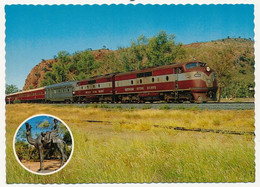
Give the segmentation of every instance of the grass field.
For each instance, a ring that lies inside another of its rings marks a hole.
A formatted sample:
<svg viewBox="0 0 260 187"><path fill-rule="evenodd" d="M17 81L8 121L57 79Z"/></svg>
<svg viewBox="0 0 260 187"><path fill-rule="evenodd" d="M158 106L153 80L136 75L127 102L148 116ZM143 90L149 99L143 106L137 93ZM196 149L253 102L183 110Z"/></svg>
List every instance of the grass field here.
<svg viewBox="0 0 260 187"><path fill-rule="evenodd" d="M244 131L254 131L254 110L222 111L179 110L133 109L110 109L102 108L54 105L25 104L6 105L6 169L7 183L80 183L149 182L255 182L255 162L254 135L238 135L192 132L185 132L153 127L153 125L186 127L187 128L205 128ZM73 134L75 146L72 158L65 168L59 172L48 176L39 176L28 172L21 167L14 157L12 143L14 134L20 123L30 116L43 113L54 115L60 118L69 126ZM105 122L92 123L85 120L97 120Z"/></svg>

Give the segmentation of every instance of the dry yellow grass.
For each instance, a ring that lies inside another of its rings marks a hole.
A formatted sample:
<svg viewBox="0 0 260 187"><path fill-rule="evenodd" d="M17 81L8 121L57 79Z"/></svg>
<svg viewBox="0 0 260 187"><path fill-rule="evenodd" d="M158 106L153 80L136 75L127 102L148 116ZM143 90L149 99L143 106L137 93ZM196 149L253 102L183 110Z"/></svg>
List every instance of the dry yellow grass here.
<svg viewBox="0 0 260 187"><path fill-rule="evenodd" d="M254 155L254 136L248 135L240 136L236 135L175 131L170 129L154 128L153 125L192 127L245 131L254 131L254 111L214 111L158 110L154 109L144 110L132 110L88 108L73 106L63 106L31 104L6 105L6 131L7 153L6 162L8 183L76 183L105 182L251 182L255 180ZM22 121L33 115L43 113L54 115L63 120L71 129L75 142L74 153L71 160L65 168L56 174L49 176L37 176L26 171L16 162L13 154L12 141L16 129ZM106 121L103 123L91 123L81 120L97 120Z"/></svg>

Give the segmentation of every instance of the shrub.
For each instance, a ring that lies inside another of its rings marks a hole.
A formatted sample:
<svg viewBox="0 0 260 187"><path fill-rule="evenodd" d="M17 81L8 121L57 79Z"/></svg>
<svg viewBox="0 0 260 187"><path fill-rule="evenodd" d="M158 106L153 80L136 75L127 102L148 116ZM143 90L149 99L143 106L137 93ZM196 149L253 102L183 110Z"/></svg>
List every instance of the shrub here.
<svg viewBox="0 0 260 187"><path fill-rule="evenodd" d="M123 106L119 105L115 107L118 109L122 109L122 107Z"/></svg>
<svg viewBox="0 0 260 187"><path fill-rule="evenodd" d="M132 109L132 110L137 108L135 106L131 106L130 109Z"/></svg>
<svg viewBox="0 0 260 187"><path fill-rule="evenodd" d="M153 108L150 106L152 105L143 105L142 108L144 110Z"/></svg>
<svg viewBox="0 0 260 187"><path fill-rule="evenodd" d="M109 106L105 104L101 104L100 107L101 108L109 108Z"/></svg>
<svg viewBox="0 0 260 187"><path fill-rule="evenodd" d="M95 103L96 104L92 104L91 107L94 108L99 108L99 106Z"/></svg>
<svg viewBox="0 0 260 187"><path fill-rule="evenodd" d="M14 104L18 103L22 103L20 102L22 101L17 99L13 101Z"/></svg>
<svg viewBox="0 0 260 187"><path fill-rule="evenodd" d="M179 110L186 110L187 108L183 106L177 106L179 107L175 107L174 109Z"/></svg>
<svg viewBox="0 0 260 187"><path fill-rule="evenodd" d="M158 108L161 110L168 110L172 108L168 105L163 105Z"/></svg>

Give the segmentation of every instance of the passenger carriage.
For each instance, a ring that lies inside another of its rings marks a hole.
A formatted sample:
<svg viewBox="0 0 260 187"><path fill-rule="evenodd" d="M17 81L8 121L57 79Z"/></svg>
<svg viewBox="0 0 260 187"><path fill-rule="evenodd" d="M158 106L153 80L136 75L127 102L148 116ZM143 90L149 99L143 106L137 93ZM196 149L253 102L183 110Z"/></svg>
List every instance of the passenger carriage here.
<svg viewBox="0 0 260 187"><path fill-rule="evenodd" d="M12 103L16 100L17 100L21 102L33 103L40 102L40 103L44 102L45 98L45 87L41 87L41 88L32 89L30 90L22 91L7 95L6 98L6 102L7 104Z"/></svg>
<svg viewBox="0 0 260 187"><path fill-rule="evenodd" d="M115 91L114 93L115 88L114 79L115 75L113 72L112 74L108 74L101 76L92 77L92 78L86 80L78 81L75 88L75 101L78 102L113 102Z"/></svg>

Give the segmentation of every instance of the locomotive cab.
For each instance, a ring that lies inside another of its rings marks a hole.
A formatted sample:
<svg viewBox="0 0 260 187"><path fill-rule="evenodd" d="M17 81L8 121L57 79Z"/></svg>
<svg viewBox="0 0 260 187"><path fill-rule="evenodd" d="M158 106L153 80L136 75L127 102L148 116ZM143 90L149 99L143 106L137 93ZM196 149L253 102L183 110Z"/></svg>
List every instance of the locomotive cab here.
<svg viewBox="0 0 260 187"><path fill-rule="evenodd" d="M199 102L216 101L216 96L217 86L216 75L215 71L211 68L205 63L201 62L200 62L195 61L184 64L183 66L186 77L190 79L190 83L189 87L195 101Z"/></svg>

